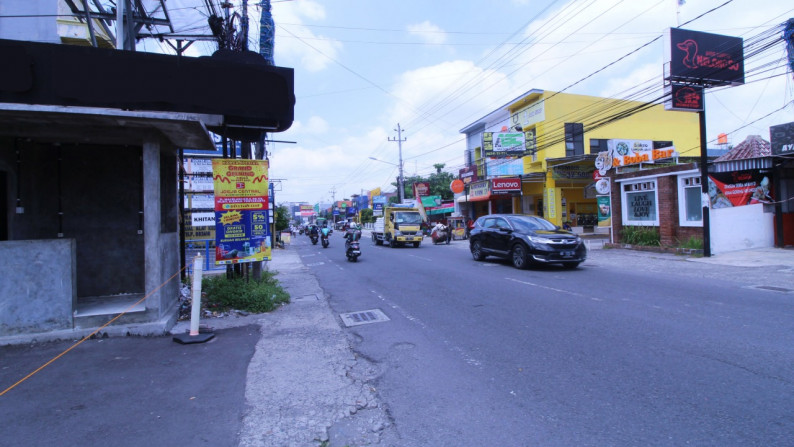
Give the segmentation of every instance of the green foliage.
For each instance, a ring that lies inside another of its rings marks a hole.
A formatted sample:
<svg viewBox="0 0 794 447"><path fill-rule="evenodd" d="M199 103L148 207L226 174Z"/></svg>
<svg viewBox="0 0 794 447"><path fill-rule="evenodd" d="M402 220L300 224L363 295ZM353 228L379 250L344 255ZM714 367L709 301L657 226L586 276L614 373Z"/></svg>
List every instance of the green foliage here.
<svg viewBox="0 0 794 447"><path fill-rule="evenodd" d="M679 248L696 249L703 250L703 240L699 238L692 236L687 240L683 242L679 241Z"/></svg>
<svg viewBox="0 0 794 447"><path fill-rule="evenodd" d="M412 185L415 183L426 182L430 184L430 191L428 195L437 195L441 196L442 200L452 200L454 195L450 189L450 184L456 177L454 174L441 171L446 164L438 163L433 165L437 171L426 177L420 176L409 176L404 178L404 197L409 198L414 198ZM390 198L390 203L396 203L400 200L397 198ZM397 188L399 183L395 182L391 184Z"/></svg>
<svg viewBox="0 0 794 447"><path fill-rule="evenodd" d="M366 208L361 210L361 223L370 223L375 221L375 219L373 216L373 210L370 208Z"/></svg>
<svg viewBox="0 0 794 447"><path fill-rule="evenodd" d="M289 224L290 215L289 210L286 206L282 205L276 208L275 215L275 219L276 231L281 231L287 229Z"/></svg>
<svg viewBox="0 0 794 447"><path fill-rule="evenodd" d="M272 272L262 272L262 277L260 281L251 280L247 281L243 278L228 279L224 276L212 276L204 277L202 281L202 289L206 296L207 305L215 305L227 309L233 309L256 313L268 312L274 310L278 304L289 302L289 294L280 287Z"/></svg>
<svg viewBox="0 0 794 447"><path fill-rule="evenodd" d="M644 246L660 246L660 235L657 227L639 226L628 226L623 228L620 239L622 243L626 244Z"/></svg>

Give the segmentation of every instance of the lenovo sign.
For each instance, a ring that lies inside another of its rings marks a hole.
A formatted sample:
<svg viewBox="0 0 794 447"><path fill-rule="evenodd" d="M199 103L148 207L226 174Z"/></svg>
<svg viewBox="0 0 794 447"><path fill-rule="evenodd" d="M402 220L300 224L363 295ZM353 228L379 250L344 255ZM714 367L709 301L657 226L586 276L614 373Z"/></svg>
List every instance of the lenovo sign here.
<svg viewBox="0 0 794 447"><path fill-rule="evenodd" d="M512 177L514 178L498 178L492 180L492 194L502 194L521 191L521 182L520 178Z"/></svg>

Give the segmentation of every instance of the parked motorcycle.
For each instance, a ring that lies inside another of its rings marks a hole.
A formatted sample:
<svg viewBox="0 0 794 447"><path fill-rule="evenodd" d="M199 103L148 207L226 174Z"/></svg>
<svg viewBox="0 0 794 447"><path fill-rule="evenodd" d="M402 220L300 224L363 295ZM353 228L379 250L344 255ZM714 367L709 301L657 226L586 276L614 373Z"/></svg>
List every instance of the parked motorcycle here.
<svg viewBox="0 0 794 447"><path fill-rule="evenodd" d="M360 246L361 230L349 230L345 235L345 242L346 256L348 261L353 262L357 262L357 258L361 255Z"/></svg>
<svg viewBox="0 0 794 447"><path fill-rule="evenodd" d="M329 246L329 242L330 242L329 238L331 231L329 228L322 228L321 231L321 235L320 237L323 248L327 248Z"/></svg>
<svg viewBox="0 0 794 447"><path fill-rule="evenodd" d="M449 244L449 233L450 229L445 225L438 223L431 231L431 239L433 244L444 243Z"/></svg>

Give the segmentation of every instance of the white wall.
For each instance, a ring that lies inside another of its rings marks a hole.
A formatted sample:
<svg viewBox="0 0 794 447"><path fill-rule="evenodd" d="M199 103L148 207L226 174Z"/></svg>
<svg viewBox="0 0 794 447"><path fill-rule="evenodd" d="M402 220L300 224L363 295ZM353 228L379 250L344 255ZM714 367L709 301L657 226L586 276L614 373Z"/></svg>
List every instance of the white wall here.
<svg viewBox="0 0 794 447"><path fill-rule="evenodd" d="M60 0L0 0L0 17L17 16L23 15L27 17L0 18L0 39L41 42L48 43L60 43L60 38L58 34L57 21L58 7Z"/></svg>
<svg viewBox="0 0 794 447"><path fill-rule="evenodd" d="M756 204L729 208L710 209L710 230L712 254L716 254L739 250L774 246L774 213L764 213L764 204Z"/></svg>

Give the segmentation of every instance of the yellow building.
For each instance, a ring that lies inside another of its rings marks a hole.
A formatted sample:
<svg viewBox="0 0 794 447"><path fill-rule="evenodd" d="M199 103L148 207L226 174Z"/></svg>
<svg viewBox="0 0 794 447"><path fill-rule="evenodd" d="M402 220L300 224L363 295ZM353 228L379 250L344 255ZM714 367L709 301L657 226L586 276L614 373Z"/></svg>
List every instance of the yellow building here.
<svg viewBox="0 0 794 447"><path fill-rule="evenodd" d="M540 215L558 225L568 222L573 226L598 226L596 195L607 194L595 190L597 172L595 162L599 152L606 152L609 140L631 140L650 145L659 150L660 159L647 161L657 163L675 163L678 156L698 156L700 146L699 122L697 113L666 111L662 105L547 91L533 89L461 130L467 137L467 164L477 164L477 180L472 184L473 196L459 201L469 206L462 206L463 216L475 218L485 214L509 212ZM498 144L489 140L500 132L520 132L524 134L525 145L522 157L488 157L488 147ZM495 191L493 179L511 179L520 178L521 191ZM633 169L634 160L627 160L626 166L620 166L619 170Z"/></svg>

